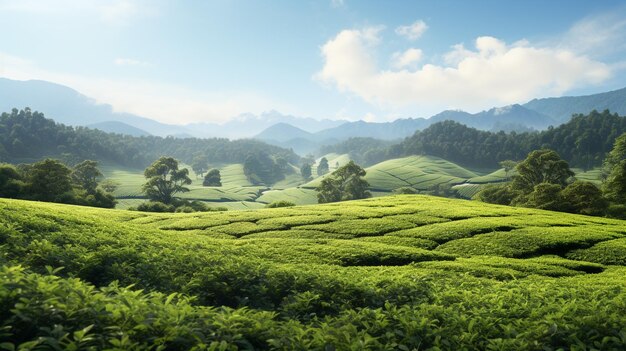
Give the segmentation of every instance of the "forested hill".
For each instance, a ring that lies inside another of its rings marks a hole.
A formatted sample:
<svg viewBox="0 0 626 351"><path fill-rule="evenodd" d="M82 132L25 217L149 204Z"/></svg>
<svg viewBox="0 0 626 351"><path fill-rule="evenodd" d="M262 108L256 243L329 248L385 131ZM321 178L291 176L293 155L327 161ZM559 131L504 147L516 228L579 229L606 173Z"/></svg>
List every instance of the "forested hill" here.
<svg viewBox="0 0 626 351"><path fill-rule="evenodd" d="M26 109L19 111L15 109L10 113L0 114L0 161L22 162L47 157L60 157L68 161L78 161L86 159L114 162L122 165L144 167L163 155L171 156L189 164L195 156L205 156L209 162L232 163L243 163L250 153L262 153L276 157L281 157L291 162L297 162L300 157L291 151L254 140L231 140L219 138L204 139L190 138L182 139L170 137L165 138L152 136L136 137L118 134L113 134L82 127L69 127L45 118L44 114Z"/></svg>
<svg viewBox="0 0 626 351"><path fill-rule="evenodd" d="M555 150L574 167L590 168L601 164L605 156L611 149L616 138L626 131L626 119L606 110L602 112L593 111L588 115L576 115L567 123L541 132L527 133L513 133L480 131L450 120L434 124L422 131L418 131L398 145L394 145L380 154L378 158L391 158L416 154L422 154L436 156L465 165L493 167L505 159L518 160L524 159L530 151L541 148L549 148Z"/></svg>

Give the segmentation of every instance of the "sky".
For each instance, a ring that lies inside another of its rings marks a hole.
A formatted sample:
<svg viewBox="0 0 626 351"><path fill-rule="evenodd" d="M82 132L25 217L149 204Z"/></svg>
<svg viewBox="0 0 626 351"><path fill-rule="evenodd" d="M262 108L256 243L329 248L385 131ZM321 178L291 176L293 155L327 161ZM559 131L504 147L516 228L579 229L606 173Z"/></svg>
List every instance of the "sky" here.
<svg viewBox="0 0 626 351"><path fill-rule="evenodd" d="M474 112L543 97L590 94L626 87L626 1L533 0L431 1L281 0L249 1L237 0L0 0L0 77L20 80L39 79L67 85L101 103L111 104L116 111L132 113L169 123L224 122L246 112L257 114L272 110L303 117L376 121L413 117L429 117L448 108Z"/></svg>

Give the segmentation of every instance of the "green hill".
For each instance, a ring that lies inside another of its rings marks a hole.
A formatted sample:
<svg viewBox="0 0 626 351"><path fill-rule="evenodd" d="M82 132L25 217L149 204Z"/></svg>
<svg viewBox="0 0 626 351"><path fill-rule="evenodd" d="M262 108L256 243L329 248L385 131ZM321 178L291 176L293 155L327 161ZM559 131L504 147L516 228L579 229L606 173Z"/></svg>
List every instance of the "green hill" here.
<svg viewBox="0 0 626 351"><path fill-rule="evenodd" d="M187 350L192 349L350 349L369 350L392 349L513 349L517 350L598 349L623 349L626 345L623 336L626 323L626 234L624 221L415 195L404 195L324 205L216 213L156 214L0 199L0 342L3 348L94 348Z"/></svg>

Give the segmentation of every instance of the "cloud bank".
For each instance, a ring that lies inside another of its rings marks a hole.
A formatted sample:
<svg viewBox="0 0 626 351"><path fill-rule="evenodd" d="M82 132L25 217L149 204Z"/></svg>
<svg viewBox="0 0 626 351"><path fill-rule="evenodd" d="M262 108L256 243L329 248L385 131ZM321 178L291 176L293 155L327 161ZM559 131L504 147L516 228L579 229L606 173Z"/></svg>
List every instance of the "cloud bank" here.
<svg viewBox="0 0 626 351"><path fill-rule="evenodd" d="M561 46L553 47L534 45L524 40L509 44L492 36L477 37L469 49L462 44L454 45L443 57L442 62L416 65L423 57L421 49L413 48L392 55L390 68L380 67L375 59L377 48L382 41L383 27L370 27L362 29L343 30L323 45L321 51L324 63L322 69L313 77L319 81L334 86L340 91L355 94L368 102L379 106L396 108L410 106L450 107L474 110L500 104L508 104L526 101L535 97L560 95L576 87L604 82L613 75L612 66L590 58L584 54ZM422 33L416 25L419 21L410 26L396 28L397 33L415 39Z"/></svg>

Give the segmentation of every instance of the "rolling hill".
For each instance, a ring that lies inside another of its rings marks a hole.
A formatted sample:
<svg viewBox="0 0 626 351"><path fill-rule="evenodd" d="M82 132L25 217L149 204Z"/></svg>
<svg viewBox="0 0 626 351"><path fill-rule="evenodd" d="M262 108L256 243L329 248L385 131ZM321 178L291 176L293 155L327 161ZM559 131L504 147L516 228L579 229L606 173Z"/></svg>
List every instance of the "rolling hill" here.
<svg viewBox="0 0 626 351"><path fill-rule="evenodd" d="M180 350L196 348L229 349L245 348L264 349L480 349L551 350L575 348L624 349L626 342L622 336L626 313L626 259L624 221L415 195L407 195L324 205L218 213L155 214L0 199L0 340L4 348L49 348L53 345L78 345L82 347L152 349Z"/></svg>

